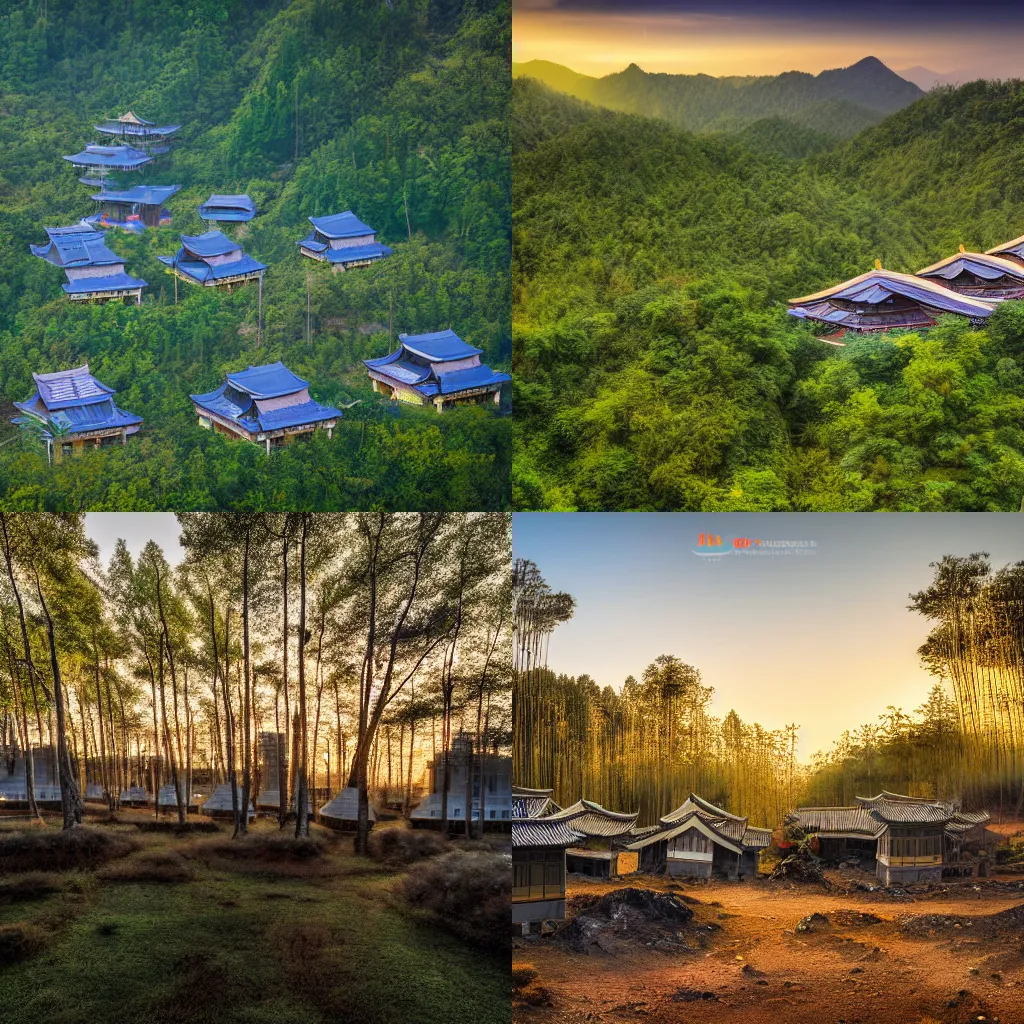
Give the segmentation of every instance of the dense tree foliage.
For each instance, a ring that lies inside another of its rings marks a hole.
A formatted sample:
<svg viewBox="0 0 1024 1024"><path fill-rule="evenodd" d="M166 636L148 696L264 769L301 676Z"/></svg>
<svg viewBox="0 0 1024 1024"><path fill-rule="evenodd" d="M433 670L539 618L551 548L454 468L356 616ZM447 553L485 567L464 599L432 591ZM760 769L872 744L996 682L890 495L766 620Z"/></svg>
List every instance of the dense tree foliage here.
<svg viewBox="0 0 1024 1024"><path fill-rule="evenodd" d="M1001 305L983 331L951 318L927 332L853 338L842 349L818 343L812 328L787 316L785 301L862 273L879 257L889 269L912 272L965 244L986 248L1024 232L1019 123L1024 103L1024 83L983 84L937 91L839 147L827 150L799 132L787 154L784 126L736 135L691 135L654 120L602 111L520 78L513 83L514 176L513 263L516 422L514 502L517 509L906 511L1017 510L1024 494L1024 308L1014 301Z"/></svg>
<svg viewBox="0 0 1024 1024"><path fill-rule="evenodd" d="M510 5L461 0L209 0L107 3L90 0L22 0L0 17L0 370L4 415L32 393L31 375L88 360L95 375L119 391L118 404L144 417L143 431L122 450L102 450L49 469L44 454L8 426L0 453L0 493L9 508L61 510L296 508L497 509L509 506L510 418L486 408L460 408L438 416L432 409L396 408L373 394L360 359L391 351L399 333L453 328L499 369L511 361L509 238L511 191L508 129ZM160 123L184 123L168 165L147 171L145 181L183 185L169 204L173 224L135 236L111 231L107 242L149 286L142 307L72 305L61 295L59 271L28 254L28 244L44 241L43 227L74 222L95 206L63 157L91 140L96 119L128 109ZM213 436L197 427L188 394L213 389L228 371L278 359L309 381L315 399L343 407L344 417L332 441L320 436L265 457L247 444ZM262 335L258 335L256 287L223 294L180 283L177 291L155 256L175 252L179 234L205 231L196 207L213 192L249 192L261 213L248 225L235 229L249 253L269 265L264 287ZM338 275L299 256L295 242L309 232L306 218L352 208L395 253L372 267Z"/></svg>

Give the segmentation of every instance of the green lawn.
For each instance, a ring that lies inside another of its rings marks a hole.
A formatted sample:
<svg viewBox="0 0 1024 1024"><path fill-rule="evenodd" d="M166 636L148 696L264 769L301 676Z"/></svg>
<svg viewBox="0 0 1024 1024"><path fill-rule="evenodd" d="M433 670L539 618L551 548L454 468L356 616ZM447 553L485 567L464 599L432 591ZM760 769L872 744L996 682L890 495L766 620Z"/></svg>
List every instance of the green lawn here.
<svg viewBox="0 0 1024 1024"><path fill-rule="evenodd" d="M194 878L183 882L144 882L104 879L100 873L63 872L61 891L39 899L0 904L0 924L28 923L39 926L46 945L25 959L0 966L0 1020L8 1024L187 1024L206 1021L245 1024L436 1024L508 1022L511 1014L508 959L482 952L408 912L394 890L400 877L350 853L348 841L335 842L329 855L312 862L256 863L213 857L209 851L224 836L189 838L149 836L140 839L141 850L112 867L127 874L154 854L181 855Z"/></svg>

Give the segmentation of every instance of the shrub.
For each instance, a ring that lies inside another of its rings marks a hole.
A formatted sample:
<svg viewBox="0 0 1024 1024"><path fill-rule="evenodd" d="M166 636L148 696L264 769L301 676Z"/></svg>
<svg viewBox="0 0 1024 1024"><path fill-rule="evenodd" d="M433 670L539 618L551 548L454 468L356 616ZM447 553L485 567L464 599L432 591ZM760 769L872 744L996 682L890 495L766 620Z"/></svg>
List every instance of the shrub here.
<svg viewBox="0 0 1024 1024"><path fill-rule="evenodd" d="M509 925L511 914L511 858L507 855L476 852L453 851L431 861L406 877L404 887L406 897L411 904L427 911L453 931L469 941L500 951L511 951L511 936Z"/></svg>
<svg viewBox="0 0 1024 1024"><path fill-rule="evenodd" d="M420 860L436 856L449 848L443 836L436 832L403 828L387 828L371 833L369 840L369 853L373 858L393 866L407 865Z"/></svg>
<svg viewBox="0 0 1024 1024"><path fill-rule="evenodd" d="M137 844L125 835L82 827L56 832L15 833L0 837L0 872L51 871L94 868L109 861L121 858L137 849Z"/></svg>
<svg viewBox="0 0 1024 1024"><path fill-rule="evenodd" d="M43 948L46 943L46 935L41 929L32 924L21 922L12 924L0 926L0 966L15 963L30 956Z"/></svg>
<svg viewBox="0 0 1024 1024"><path fill-rule="evenodd" d="M0 904L42 899L61 890L64 882L59 875L38 871L33 871L0 880Z"/></svg>
<svg viewBox="0 0 1024 1024"><path fill-rule="evenodd" d="M280 861L310 861L324 856L328 848L321 839L313 837L295 838L289 835L276 835L256 834L237 838L216 840L203 845L202 849L216 856L232 859L242 859L271 862Z"/></svg>
<svg viewBox="0 0 1024 1024"><path fill-rule="evenodd" d="M530 964L521 964L513 966L512 971L512 987L515 992L525 988L538 978L538 971Z"/></svg>
<svg viewBox="0 0 1024 1024"><path fill-rule="evenodd" d="M217 822L211 821L187 821L183 823L175 821L143 821L134 823L136 828L142 833L169 833L177 835L199 833L216 833L222 831L222 827Z"/></svg>
<svg viewBox="0 0 1024 1024"><path fill-rule="evenodd" d="M179 883L190 881L195 877L194 869L177 853L172 851L151 851L142 853L137 857L111 864L97 872L98 877L108 881L127 882Z"/></svg>

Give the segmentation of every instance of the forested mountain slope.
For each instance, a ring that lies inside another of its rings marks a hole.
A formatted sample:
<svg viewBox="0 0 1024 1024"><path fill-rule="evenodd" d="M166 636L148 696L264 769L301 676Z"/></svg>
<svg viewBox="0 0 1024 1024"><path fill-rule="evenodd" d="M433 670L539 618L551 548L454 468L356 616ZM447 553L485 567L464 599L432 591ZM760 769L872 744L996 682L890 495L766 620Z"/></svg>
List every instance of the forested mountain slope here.
<svg viewBox="0 0 1024 1024"><path fill-rule="evenodd" d="M975 87L937 92L835 151L798 162L753 149L740 137L690 135L653 120L596 110L565 99L562 131L556 129L559 98L533 81L516 80L513 91L517 145L514 164L513 277L516 389L515 506L521 508L745 510L1017 510L1024 494L1024 303L1005 303L982 332L953 319L923 336L906 333L856 340L839 350L822 344L785 312L785 300L859 274L880 257L890 269L914 271L948 253L955 239L987 247L1024 232L1024 209L1004 187L1008 169L1024 150L999 119L1020 100L1024 84L1008 84L981 96ZM942 157L947 120L968 117L977 125L972 149ZM886 185L901 160L931 158L936 173L905 167L920 185L909 195ZM964 175L969 201L957 200L956 174ZM928 200L945 209L926 218L920 212ZM937 169L954 162L948 178Z"/></svg>
<svg viewBox="0 0 1024 1024"><path fill-rule="evenodd" d="M234 508L501 508L509 502L510 421L486 409L397 409L372 394L360 358L385 354L399 334L451 327L501 369L511 357L508 268L510 203L509 87L510 9L505 3L464 0L135 0L113 4L99 0L25 0L0 21L0 413L32 394L31 374L89 361L95 375L118 390L118 404L144 417L144 428L123 450L105 449L52 467L9 426L0 431L0 497L9 507L59 509ZM143 306L72 307L61 295L60 272L29 255L28 244L44 241L44 227L72 223L95 208L63 157L92 140L95 119L129 109L149 119L184 124L169 165L145 180L184 186L170 202L172 225L137 236L111 231L106 241L149 286ZM216 387L225 372L279 359L310 382L315 399L348 407L333 441L321 435L272 454L199 430L187 395ZM176 250L179 234L205 230L195 210L213 192L249 192L260 212L241 237L247 252L269 265L264 286L263 345L256 347L256 287L220 294L182 284L175 306L173 282L155 258ZM395 253L377 265L338 275L299 256L295 242L309 232L306 218L352 208ZM306 338L306 286L310 290L311 338Z"/></svg>
<svg viewBox="0 0 1024 1024"><path fill-rule="evenodd" d="M513 75L533 78L556 90L609 109L663 119L676 126L694 131L737 130L764 118L783 117L801 126L836 136L847 137L923 96L922 90L898 76L874 57L868 57L849 67L824 71L816 76L801 72L789 72L775 76L720 76L647 73L633 63L626 70L598 78L579 74L557 64L539 60L513 65Z"/></svg>

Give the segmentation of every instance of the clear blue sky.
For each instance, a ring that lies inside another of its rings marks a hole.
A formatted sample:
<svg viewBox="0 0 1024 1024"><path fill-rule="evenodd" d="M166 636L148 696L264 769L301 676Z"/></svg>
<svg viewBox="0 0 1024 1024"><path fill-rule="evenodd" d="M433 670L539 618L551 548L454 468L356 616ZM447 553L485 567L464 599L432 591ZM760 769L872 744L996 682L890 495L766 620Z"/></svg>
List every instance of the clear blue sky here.
<svg viewBox="0 0 1024 1024"><path fill-rule="evenodd" d="M86 513L86 534L100 546L100 562L105 566L113 553L117 539L125 539L131 552L137 557L149 539L155 539L162 548L170 564L177 564L181 559L182 553L178 540L180 533L178 522L174 513Z"/></svg>
<svg viewBox="0 0 1024 1024"><path fill-rule="evenodd" d="M875 720L891 703L909 712L921 704L934 680L920 667L916 651L927 635L929 622L907 608L909 594L927 587L933 574L928 564L946 555L988 551L995 566L1024 560L1024 514L772 514L524 513L514 515L513 554L535 561L553 589L570 591L578 600L575 618L557 629L550 643L550 666L561 673L588 674L601 684L618 687L629 674L638 676L659 653L674 654L698 668L715 691L714 712L720 716L732 708L745 720L776 729L792 721L801 725L801 757L828 747L844 730ZM702 557L694 553L701 532L720 535L727 551L733 538L815 542L814 555Z"/></svg>

